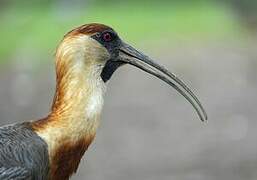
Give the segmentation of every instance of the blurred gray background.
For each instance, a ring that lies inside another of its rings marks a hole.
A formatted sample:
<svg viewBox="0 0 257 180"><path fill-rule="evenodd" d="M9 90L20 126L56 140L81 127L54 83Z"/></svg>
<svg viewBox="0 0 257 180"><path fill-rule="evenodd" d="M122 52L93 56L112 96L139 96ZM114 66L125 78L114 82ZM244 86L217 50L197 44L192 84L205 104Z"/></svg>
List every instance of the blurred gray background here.
<svg viewBox="0 0 257 180"><path fill-rule="evenodd" d="M114 75L108 85L100 127L95 140L86 153L79 167L77 174L73 176L72 180L88 179L93 180L127 180L131 179L140 180L257 180L257 123L256 118L257 94L257 41L256 31L257 23L257 9L255 0L243 1L232 0L222 1L187 1L178 3L177 1L164 1L144 3L135 1L120 3L114 0L106 2L100 0L96 1L75 1L74 5L66 1L33 1L29 4L12 1L0 1L1 8L0 17L1 21L0 36L0 125L44 117L49 111L55 88L54 55L55 48L65 32L81 24L92 22L101 22L110 25L119 32L120 36L131 44L144 52L176 74L193 90L200 99L209 115L208 123L202 123L189 103L173 89L164 83L149 75L129 65L120 68Z"/></svg>

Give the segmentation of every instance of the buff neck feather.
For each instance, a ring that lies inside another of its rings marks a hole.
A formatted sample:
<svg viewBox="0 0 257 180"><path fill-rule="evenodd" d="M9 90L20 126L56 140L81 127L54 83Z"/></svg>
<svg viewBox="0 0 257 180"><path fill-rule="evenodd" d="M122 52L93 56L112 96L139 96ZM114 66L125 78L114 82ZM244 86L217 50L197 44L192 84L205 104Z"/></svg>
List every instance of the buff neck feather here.
<svg viewBox="0 0 257 180"><path fill-rule="evenodd" d="M91 43L91 40L66 38L60 45L56 54L56 79L57 83L55 96L50 114L45 118L32 123L32 126L37 134L47 142L48 146L49 156L51 164L51 170L53 178L60 174L58 170L63 164L63 159L73 150L73 155L80 154L79 156L67 158L75 163L70 163L70 170L69 175L75 171L82 156L94 138L99 122L100 115L103 104L103 98L105 90L105 85L100 76L102 68L105 65L98 62L105 62L101 60L107 57L95 57L91 50L85 48L87 47L84 42ZM99 46L93 48L98 48L107 54L106 50L99 45L94 42L93 46Z"/></svg>

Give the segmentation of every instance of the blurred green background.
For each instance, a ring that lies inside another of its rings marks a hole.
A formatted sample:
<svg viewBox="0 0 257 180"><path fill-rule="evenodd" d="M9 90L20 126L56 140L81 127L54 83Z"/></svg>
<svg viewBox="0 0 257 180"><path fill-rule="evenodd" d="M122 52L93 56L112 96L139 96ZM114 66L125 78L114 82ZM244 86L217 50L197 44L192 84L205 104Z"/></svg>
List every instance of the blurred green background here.
<svg viewBox="0 0 257 180"><path fill-rule="evenodd" d="M106 24L114 28L119 34L122 39L141 50L182 78L193 90L199 97L207 111L209 118L208 124L201 124L191 106L180 96L166 85L134 68L128 66L120 68L111 79L106 96L101 125L96 139L87 152L73 180L87 179L96 180L104 179L173 180L257 180L257 174L257 130L256 112L257 102L257 41L257 0L161 0L157 1L77 0L36 0L32 1L0 0L0 125L43 117L48 113L55 89L54 54L55 50L65 33L76 27L86 23L97 22Z"/></svg>
<svg viewBox="0 0 257 180"><path fill-rule="evenodd" d="M236 41L244 39L248 36L246 29L242 26L246 25L255 26L257 22L256 17L256 0L250 0L242 1L234 0L221 1L213 0L175 1L177 0L167 1L126 1L82 0L69 1L67 0L51 0L43 1L39 0L29 1L1 0L0 7L1 32L0 37L1 41L0 56L1 62L9 58L21 47L33 48L33 51L44 54L54 49L64 33L75 27L88 22L99 22L107 24L113 27L125 38L133 42L145 40L160 44L174 44L178 40L194 41L211 40L232 40Z"/></svg>

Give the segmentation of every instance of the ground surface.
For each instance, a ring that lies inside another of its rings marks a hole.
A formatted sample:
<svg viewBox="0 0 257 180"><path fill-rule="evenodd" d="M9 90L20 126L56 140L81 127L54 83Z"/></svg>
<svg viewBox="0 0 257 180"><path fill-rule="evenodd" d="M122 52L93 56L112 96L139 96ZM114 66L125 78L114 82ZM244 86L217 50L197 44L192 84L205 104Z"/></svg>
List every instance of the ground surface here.
<svg viewBox="0 0 257 180"><path fill-rule="evenodd" d="M257 102L257 61L256 44L252 43L237 44L223 42L225 43L196 43L192 44L182 43L159 50L141 45L145 51L180 77L191 87L201 100L209 115L209 122L201 123L190 105L170 87L156 79L130 66L123 67L115 73L109 85L105 100L105 105L99 130L96 139L84 157L76 175L71 179L76 180L86 179L95 180L154 180L158 179L165 180L253 180L257 179L257 132L256 110ZM53 64L47 63L36 70L25 63L18 57L14 57L7 66L1 67L0 76L0 125L4 124L33 119L44 116L48 111L54 91L54 71Z"/></svg>

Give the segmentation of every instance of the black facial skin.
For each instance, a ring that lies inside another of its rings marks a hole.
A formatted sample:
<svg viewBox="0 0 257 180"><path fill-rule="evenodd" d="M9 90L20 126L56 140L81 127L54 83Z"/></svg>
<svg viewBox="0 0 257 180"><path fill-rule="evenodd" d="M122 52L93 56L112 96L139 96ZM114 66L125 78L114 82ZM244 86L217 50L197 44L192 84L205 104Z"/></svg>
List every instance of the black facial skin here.
<svg viewBox="0 0 257 180"><path fill-rule="evenodd" d="M119 61L116 60L119 54L119 48L121 45L121 41L117 34L111 29L104 31L96 34L90 37L96 40L101 44L107 49L111 56L111 57L106 63L102 71L101 76L102 80L105 82L107 82L111 77L117 68L126 63Z"/></svg>
<svg viewBox="0 0 257 180"><path fill-rule="evenodd" d="M121 62L122 61L112 61L111 59L107 61L102 71L101 76L102 80L105 82L106 82L110 79L112 75L115 71L118 68L125 63Z"/></svg>

